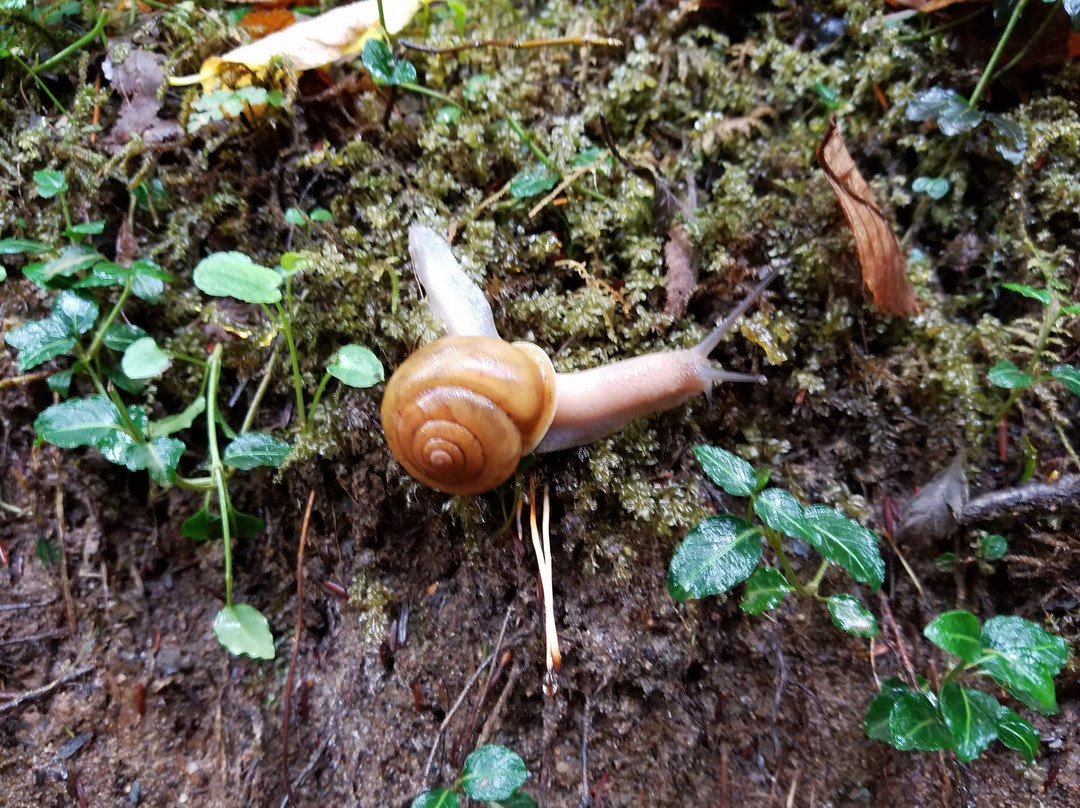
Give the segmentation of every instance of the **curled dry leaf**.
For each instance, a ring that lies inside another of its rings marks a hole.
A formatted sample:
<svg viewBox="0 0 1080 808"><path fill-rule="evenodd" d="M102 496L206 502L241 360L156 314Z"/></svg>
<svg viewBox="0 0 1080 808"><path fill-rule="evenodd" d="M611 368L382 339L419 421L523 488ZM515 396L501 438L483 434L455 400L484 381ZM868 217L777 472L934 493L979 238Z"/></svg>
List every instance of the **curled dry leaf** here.
<svg viewBox="0 0 1080 808"><path fill-rule="evenodd" d="M225 77L231 75L230 66L240 64L259 77L263 77L272 61L285 59L297 73L321 67L358 54L371 36L378 34L381 28L377 0L361 0L294 24L261 39L205 61L197 75L174 78L169 81L175 85L202 83L204 92L209 93L221 86ZM385 0L384 9L387 31L393 35L406 27L425 0Z"/></svg>
<svg viewBox="0 0 1080 808"><path fill-rule="evenodd" d="M906 259L894 234L891 225L873 199L871 189L859 172L841 137L835 118L832 118L823 141L817 149L817 158L838 198L842 209L854 236L863 279L870 290L877 307L885 313L897 315L910 315L918 311L913 287L906 278Z"/></svg>
<svg viewBox="0 0 1080 808"><path fill-rule="evenodd" d="M163 55L146 50L131 47L127 42L117 42L101 65L106 79L123 98L116 122L105 139L106 148L113 152L117 151L136 135L148 143L158 143L180 135L182 131L177 121L158 118L163 102L157 98L158 90L165 79Z"/></svg>

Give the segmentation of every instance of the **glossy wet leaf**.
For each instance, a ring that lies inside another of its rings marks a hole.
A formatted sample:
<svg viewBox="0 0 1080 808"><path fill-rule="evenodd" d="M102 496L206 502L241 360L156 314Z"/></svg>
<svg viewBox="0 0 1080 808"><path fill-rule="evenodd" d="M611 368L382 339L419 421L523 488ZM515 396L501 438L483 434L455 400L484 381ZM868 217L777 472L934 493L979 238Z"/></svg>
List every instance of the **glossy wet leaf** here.
<svg viewBox="0 0 1080 808"><path fill-rule="evenodd" d="M191 427L195 419L205 411L206 405L206 399L202 396L198 396L181 412L167 416L149 423L147 433L150 438L167 436Z"/></svg>
<svg viewBox="0 0 1080 808"><path fill-rule="evenodd" d="M781 572L771 567L759 566L753 572L747 580L743 597L740 603L740 609L749 614L761 614L778 606L785 596L793 590Z"/></svg>
<svg viewBox="0 0 1080 808"><path fill-rule="evenodd" d="M1008 692L1032 708L1045 714L1054 714L1058 711L1053 679L1067 662L1069 653L1067 643L1060 637L1050 634L1034 623L1015 616L1001 616L988 620L982 630L983 647L996 651L981 662L979 667L1006 688Z"/></svg>
<svg viewBox="0 0 1080 808"><path fill-rule="evenodd" d="M127 451L123 463L130 471L145 469L156 483L162 486L171 485L175 480L177 465L186 446L180 441L170 437L159 437L144 443L134 443Z"/></svg>
<svg viewBox="0 0 1080 808"><path fill-rule="evenodd" d="M52 405L40 413L34 423L35 430L43 439L63 448L73 448L81 446L96 446L120 429L120 415L112 401L104 395L94 395L86 398L72 399Z"/></svg>
<svg viewBox="0 0 1080 808"><path fill-rule="evenodd" d="M1032 384L1032 377L1023 372L1011 361L1003 360L998 362L990 368L988 375L990 382L997 387L1008 389L1026 388Z"/></svg>
<svg viewBox="0 0 1080 808"><path fill-rule="evenodd" d="M68 279L81 272L89 270L104 257L88 245L71 245L62 249L60 255L45 262L28 265L23 269L24 275L40 287L48 289L58 288L71 283Z"/></svg>
<svg viewBox="0 0 1080 808"><path fill-rule="evenodd" d="M1062 364L1054 367L1050 372L1050 376L1060 381L1075 395L1080 396L1080 369L1074 366Z"/></svg>
<svg viewBox="0 0 1080 808"><path fill-rule="evenodd" d="M924 628L924 636L940 648L959 657L969 664L982 656L982 640L979 621L973 613L963 610L956 610L942 613Z"/></svg>
<svg viewBox="0 0 1080 808"><path fill-rule="evenodd" d="M370 74L375 83L381 85L399 85L409 83L415 83L417 76L415 67L407 60L394 58L387 44L380 39L372 38L365 43L361 57L361 61Z"/></svg>
<svg viewBox="0 0 1080 808"><path fill-rule="evenodd" d="M873 614L854 597L845 593L827 598L827 606L835 626L854 636L867 637L875 637L878 633L878 624Z"/></svg>
<svg viewBox="0 0 1080 808"><path fill-rule="evenodd" d="M1009 545L1008 541L1005 537L998 534L989 534L980 538L979 545L979 551L982 558L987 561L997 561L1004 557L1008 551Z"/></svg>
<svg viewBox="0 0 1080 808"><path fill-rule="evenodd" d="M699 445L692 448L695 456L710 480L731 495L748 497L755 492L757 480L754 469L748 462L728 451L721 448L705 445Z"/></svg>
<svg viewBox="0 0 1080 808"><path fill-rule="evenodd" d="M121 362L121 367L124 373L131 379L150 379L161 375L170 367L172 360L170 356L160 349L153 337L145 336L136 340L125 349Z"/></svg>
<svg viewBox="0 0 1080 808"><path fill-rule="evenodd" d="M864 730L871 739L886 743L892 743L892 737L890 727L890 715L898 694L911 692L909 688L898 679L892 677L882 683L881 690L870 703L864 722Z"/></svg>
<svg viewBox="0 0 1080 808"><path fill-rule="evenodd" d="M68 190L68 186L65 176L62 171L48 170L41 170L33 172L33 177L38 196L48 199L53 197Z"/></svg>
<svg viewBox="0 0 1080 808"><path fill-rule="evenodd" d="M52 249L49 245L36 240L13 237L0 239L0 255L38 254L46 252Z"/></svg>
<svg viewBox="0 0 1080 808"><path fill-rule="evenodd" d="M511 180L509 186L509 192L512 197L517 199L528 198L551 190L558 181L558 175L542 164L537 164L519 171Z"/></svg>
<svg viewBox="0 0 1080 808"><path fill-rule="evenodd" d="M531 795L525 792L518 790L508 798L493 803L501 808L538 808L536 802Z"/></svg>
<svg viewBox="0 0 1080 808"><path fill-rule="evenodd" d="M916 749L920 751L937 751L951 748L954 742L951 731L941 718L936 708L927 695L920 692L896 693L889 721L890 743L898 749L905 751Z"/></svg>
<svg viewBox="0 0 1080 808"><path fill-rule="evenodd" d="M667 581L669 592L676 601L683 602L725 592L748 578L761 559L762 550L761 535L758 529L731 514L707 518L693 528L675 552L670 564Z"/></svg>
<svg viewBox="0 0 1080 808"><path fill-rule="evenodd" d="M271 304L281 301L280 285L283 281L281 275L270 269L254 263L248 256L239 252L232 251L215 253L203 259L194 269L193 280L195 286L205 293L214 296L235 298L248 303Z"/></svg>
<svg viewBox="0 0 1080 808"><path fill-rule="evenodd" d="M954 682L948 682L942 689L940 696L940 712L953 737L953 747L959 759L964 762L974 760L997 738L998 714L1001 706L991 695L973 689L961 687Z"/></svg>
<svg viewBox="0 0 1080 808"><path fill-rule="evenodd" d="M272 659L275 655L273 640L266 618L254 608L245 604L233 604L222 609L214 619L213 628L218 641L233 655L245 655L259 659Z"/></svg>
<svg viewBox="0 0 1080 808"><path fill-rule="evenodd" d="M50 390L56 393L62 397L67 397L74 374L73 369L69 368L64 370L58 371L49 376L46 382Z"/></svg>
<svg viewBox="0 0 1080 808"><path fill-rule="evenodd" d="M807 540L825 559L844 568L856 581L869 584L875 592L884 582L885 566L878 548L878 538L875 534L832 508L820 505L804 508L804 516L810 528Z"/></svg>
<svg viewBox="0 0 1080 808"><path fill-rule="evenodd" d="M1015 292L1029 298L1037 300L1044 305L1049 305L1051 301L1051 293L1045 289L1036 289L1026 284L1012 283L1002 283L1002 288Z"/></svg>
<svg viewBox="0 0 1080 808"><path fill-rule="evenodd" d="M908 120L917 121L936 121L941 132L947 136L951 137L973 128L982 121L982 114L977 110L969 107L966 99L953 90L935 86L919 93L908 105L905 113Z"/></svg>
<svg viewBox="0 0 1080 808"><path fill-rule="evenodd" d="M1026 131L1017 123L1007 116L996 113L988 113L985 117L989 124L996 130L995 147L1001 156L1013 165L1018 165L1022 162L1028 146L1028 139Z"/></svg>
<svg viewBox="0 0 1080 808"><path fill-rule="evenodd" d="M466 759L460 780L463 789L470 798L479 801L497 801L509 798L524 783L528 776L527 768L521 757L511 750L498 745L486 745L470 754Z"/></svg>
<svg viewBox="0 0 1080 808"><path fill-rule="evenodd" d="M936 177L920 176L913 181L911 189L917 193L926 193L931 199L938 200L944 197L949 192L950 184L947 179L940 177Z"/></svg>
<svg viewBox="0 0 1080 808"><path fill-rule="evenodd" d="M812 529L805 519L803 506L786 490L777 488L768 488L756 495L753 505L754 511L766 525L782 534L806 540Z"/></svg>
<svg viewBox="0 0 1080 808"><path fill-rule="evenodd" d="M125 427L113 431L101 439L96 445L106 459L110 462L121 465L126 465L128 461L128 455L137 443L135 438ZM139 435L145 434L148 418L145 408L139 405L129 405L126 409L127 420L132 424Z"/></svg>
<svg viewBox="0 0 1080 808"><path fill-rule="evenodd" d="M1037 730L1027 721L1011 709L1001 707L997 721L997 736L1001 743L1011 749L1021 752L1027 764L1031 764L1037 754L1040 740Z"/></svg>
<svg viewBox="0 0 1080 808"><path fill-rule="evenodd" d="M419 795L411 804L411 808L458 808L459 804L459 800L456 793L446 788L440 788L432 790L426 791Z"/></svg>
<svg viewBox="0 0 1080 808"><path fill-rule="evenodd" d="M368 388L384 379L384 371L381 363L372 351L361 345L346 345L339 349L331 358L327 366L327 370L331 375L349 386L357 388Z"/></svg>
<svg viewBox="0 0 1080 808"><path fill-rule="evenodd" d="M247 470L260 466L279 467L290 451L290 445L262 432L248 432L240 435L227 445L221 457L225 465Z"/></svg>
<svg viewBox="0 0 1080 808"><path fill-rule="evenodd" d="M4 335L4 342L18 350L17 367L19 371L24 372L56 357L66 354L74 348L76 340L65 325L51 317L46 319L27 322Z"/></svg>
<svg viewBox="0 0 1080 808"><path fill-rule="evenodd" d="M95 302L73 291L65 290L58 295L52 307L52 317L62 324L71 335L80 335L90 330L93 326L99 314L99 308Z"/></svg>
<svg viewBox="0 0 1080 808"><path fill-rule="evenodd" d="M137 340L150 335L142 328L124 323L114 323L105 332L103 339L103 344L110 349L122 352Z"/></svg>

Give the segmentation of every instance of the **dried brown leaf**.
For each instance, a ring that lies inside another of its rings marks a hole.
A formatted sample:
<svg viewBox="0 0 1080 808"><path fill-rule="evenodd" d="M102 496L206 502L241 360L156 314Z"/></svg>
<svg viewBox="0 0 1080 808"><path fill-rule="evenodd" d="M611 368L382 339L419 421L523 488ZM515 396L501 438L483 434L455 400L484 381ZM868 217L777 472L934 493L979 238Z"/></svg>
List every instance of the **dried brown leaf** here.
<svg viewBox="0 0 1080 808"><path fill-rule="evenodd" d="M870 290L876 305L883 312L896 315L909 315L918 311L914 290L906 276L906 259L889 222L873 199L871 189L858 170L842 139L834 117L818 150L817 158L838 198L843 212L853 234L864 281Z"/></svg>
<svg viewBox="0 0 1080 808"><path fill-rule="evenodd" d="M157 143L180 135L182 131L177 121L159 118L158 114L163 104L157 97L159 89L165 79L163 64L166 56L142 49L128 49L126 44L117 43L112 49L102 65L103 73L112 86L123 98L116 122L105 139L105 145L111 151L116 151L136 135L148 143Z"/></svg>

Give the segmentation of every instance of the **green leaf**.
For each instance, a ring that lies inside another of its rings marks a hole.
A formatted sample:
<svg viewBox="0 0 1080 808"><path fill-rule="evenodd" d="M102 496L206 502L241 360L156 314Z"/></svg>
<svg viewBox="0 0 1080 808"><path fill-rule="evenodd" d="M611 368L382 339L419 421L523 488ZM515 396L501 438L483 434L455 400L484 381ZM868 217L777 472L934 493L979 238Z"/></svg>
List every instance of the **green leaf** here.
<svg viewBox="0 0 1080 808"><path fill-rule="evenodd" d="M283 281L281 275L271 269L255 264L246 254L232 251L215 253L202 259L193 271L193 283L204 293L214 296L235 298L245 302L259 304L274 304L281 300L280 286Z"/></svg>
<svg viewBox="0 0 1080 808"><path fill-rule="evenodd" d="M911 692L909 688L898 679L891 677L882 683L881 691L870 703L864 723L864 729L868 737L883 743L892 743L892 737L890 727L890 717L897 695Z"/></svg>
<svg viewBox="0 0 1080 808"><path fill-rule="evenodd" d="M149 303L158 303L165 290L165 283L173 280L172 276L162 270L153 262L147 259L139 259L133 263L131 269L135 274L132 286L132 294Z"/></svg>
<svg viewBox="0 0 1080 808"><path fill-rule="evenodd" d="M550 190L555 186L558 180L558 175L542 164L536 164L520 171L512 178L509 184L509 194L516 199L528 198Z"/></svg>
<svg viewBox="0 0 1080 808"><path fill-rule="evenodd" d="M952 572L956 567L959 561L959 557L954 553L950 552L946 552L935 558L933 563L938 570L942 572Z"/></svg>
<svg viewBox="0 0 1080 808"><path fill-rule="evenodd" d="M419 795L411 804L411 808L458 808L459 804L459 800L456 793L446 788L440 788L432 790L426 791Z"/></svg>
<svg viewBox="0 0 1080 808"><path fill-rule="evenodd" d="M331 358L327 366L327 372L347 385L356 388L368 388L385 379L382 365L374 353L367 348L359 345L347 345L341 347Z"/></svg>
<svg viewBox="0 0 1080 808"><path fill-rule="evenodd" d="M846 632L855 636L866 637L876 637L878 633L878 624L872 613L853 596L844 594L827 597L827 606L832 617L834 625Z"/></svg>
<svg viewBox="0 0 1080 808"><path fill-rule="evenodd" d="M932 87L919 93L908 105L905 113L908 120L915 121L936 121L942 133L951 137L968 130L979 124L984 116L977 110L969 107L966 100L953 90L939 87Z"/></svg>
<svg viewBox="0 0 1080 808"><path fill-rule="evenodd" d="M49 376L46 382L50 390L65 398L69 392L74 373L73 369L69 368L64 370L58 371Z"/></svg>
<svg viewBox="0 0 1080 808"><path fill-rule="evenodd" d="M74 348L76 340L63 323L51 317L44 320L30 321L4 335L4 342L19 351L17 363L18 371L24 372L56 357L66 354Z"/></svg>
<svg viewBox="0 0 1080 808"><path fill-rule="evenodd" d="M247 432L240 435L227 446L222 455L222 460L226 465L246 470L260 466L279 467L290 451L290 445L262 432Z"/></svg>
<svg viewBox="0 0 1080 808"><path fill-rule="evenodd" d="M287 223L294 226L302 226L306 223L308 218L304 212L298 208L294 207L288 207L284 213L284 218Z"/></svg>
<svg viewBox="0 0 1080 808"><path fill-rule="evenodd" d="M1008 692L1033 709L1046 714L1054 714L1058 711L1053 679L1068 661L1068 646L1061 637L1050 634L1034 623L1015 616L1000 616L987 621L982 630L983 647L995 652L982 660L980 667L997 682L1005 686Z"/></svg>
<svg viewBox="0 0 1080 808"><path fill-rule="evenodd" d="M818 97L821 102L830 112L838 109L841 105L838 92L833 88L820 81L813 82L813 88Z"/></svg>
<svg viewBox="0 0 1080 808"><path fill-rule="evenodd" d="M99 261L93 267L90 274L72 284L71 288L81 289L86 288L98 288L124 284L133 274L131 270L111 261Z"/></svg>
<svg viewBox="0 0 1080 808"><path fill-rule="evenodd" d="M139 395L144 392L147 384L145 380L133 380L128 377L118 365L112 365L105 368L105 376L119 389L134 395Z"/></svg>
<svg viewBox="0 0 1080 808"><path fill-rule="evenodd" d="M0 255L38 254L50 251L52 248L46 244L35 240L20 238L10 237L8 238L0 239Z"/></svg>
<svg viewBox="0 0 1080 808"><path fill-rule="evenodd" d="M928 696L921 692L905 692L895 694L889 721L890 743L898 749L905 751L916 749L920 751L935 751L953 748L954 741L950 729L942 720L935 706Z"/></svg>
<svg viewBox="0 0 1080 808"><path fill-rule="evenodd" d="M256 609L246 604L233 604L222 609L214 619L213 628L218 641L231 653L235 655L243 654L258 659L272 659L275 655L273 640L266 618Z"/></svg>
<svg viewBox="0 0 1080 808"><path fill-rule="evenodd" d="M760 531L739 518L728 515L707 518L692 529L683 542L676 550L670 564L667 581L669 592L676 601L683 602L725 592L748 578L760 560L762 552Z"/></svg>
<svg viewBox="0 0 1080 808"><path fill-rule="evenodd" d="M148 437L153 438L167 436L191 427L195 419L205 411L206 405L206 399L202 396L198 396L181 412L150 422L147 431Z"/></svg>
<svg viewBox="0 0 1080 808"><path fill-rule="evenodd" d="M41 438L62 448L73 448L83 446L96 446L121 429L119 413L112 401L105 396L95 395L84 398L72 399L52 405L40 413L34 423L34 428Z"/></svg>
<svg viewBox="0 0 1080 808"><path fill-rule="evenodd" d="M121 362L121 367L124 373L131 379L150 379L161 375L170 367L172 360L170 356L160 349L153 337L147 336L135 341L125 349Z"/></svg>
<svg viewBox="0 0 1080 808"><path fill-rule="evenodd" d="M1015 283L1003 283L1002 288L1018 293L1026 297L1037 300L1047 307L1051 302L1051 293L1045 289L1036 289L1028 285Z"/></svg>
<svg viewBox="0 0 1080 808"><path fill-rule="evenodd" d="M708 477L717 485L731 495L749 497L756 489L756 478L754 468L745 460L721 448L705 445L693 446L694 454Z"/></svg>
<svg viewBox="0 0 1080 808"><path fill-rule="evenodd" d="M365 43L361 56L361 61L377 85L398 85L416 82L417 75L415 67L405 59L395 59L386 43L381 40L372 38Z"/></svg>
<svg viewBox="0 0 1080 808"><path fill-rule="evenodd" d="M1000 388L1009 389L1026 388L1032 384L1032 377L1024 373L1013 363L1003 359L990 368L988 376L991 383Z"/></svg>
<svg viewBox="0 0 1080 808"><path fill-rule="evenodd" d="M85 333L92 328L99 314L99 309L96 303L74 292L66 290L59 294L52 307L52 317L63 325L72 336Z"/></svg>
<svg viewBox="0 0 1080 808"><path fill-rule="evenodd" d="M940 696L940 712L954 739L953 747L962 763L974 760L997 738L998 714L1001 706L992 696L970 688L962 688L954 682L948 682L942 689Z"/></svg>
<svg viewBox="0 0 1080 808"><path fill-rule="evenodd" d="M949 192L950 184L947 179L940 177L936 177L920 176L913 181L911 189L917 193L925 193L931 198L935 200L941 199Z"/></svg>
<svg viewBox="0 0 1080 808"><path fill-rule="evenodd" d="M69 237L85 235L97 235L104 232L105 220L96 220L94 221L77 223L65 229L65 234Z"/></svg>
<svg viewBox="0 0 1080 808"><path fill-rule="evenodd" d="M494 803L501 808L538 808L535 800L528 793L518 790L508 798Z"/></svg>
<svg viewBox="0 0 1080 808"><path fill-rule="evenodd" d="M470 754L466 759L460 780L465 793L472 799L479 801L496 801L508 799L524 783L528 776L528 772L524 762L515 752L502 746L486 745Z"/></svg>
<svg viewBox="0 0 1080 808"><path fill-rule="evenodd" d="M102 260L103 256L88 245L71 245L64 248L58 257L42 263L28 265L22 270L25 276L40 287L45 289L60 288L64 286L63 279L68 279L80 272L89 269Z"/></svg>
<svg viewBox="0 0 1080 808"><path fill-rule="evenodd" d="M979 552L983 559L987 561L996 561L1001 559L1008 552L1009 546L1008 540L1005 537L998 534L988 534L981 538L979 544Z"/></svg>
<svg viewBox="0 0 1080 808"><path fill-rule="evenodd" d="M65 176L63 172L51 170L41 170L33 172L33 177L36 187L37 194L44 199L52 198L59 194L68 191L68 186Z"/></svg>
<svg viewBox="0 0 1080 808"><path fill-rule="evenodd" d="M103 344L110 349L123 352L133 343L138 340L150 336L142 328L124 323L117 323L110 326L106 331L103 337Z"/></svg>
<svg viewBox="0 0 1080 808"><path fill-rule="evenodd" d="M136 438L124 428L120 428L103 437L96 445L106 459L110 462L126 466L131 452L137 444ZM126 408L127 416L137 431L139 435L145 434L145 429L148 422L148 417L144 407L137 405L131 405Z"/></svg>
<svg viewBox="0 0 1080 808"><path fill-rule="evenodd" d="M185 446L180 440L168 437L158 437L146 443L135 443L128 449L123 463L131 471L146 469L153 480L161 486L168 486L175 482L176 469Z"/></svg>
<svg viewBox="0 0 1080 808"><path fill-rule="evenodd" d="M826 506L816 505L804 509L804 516L810 528L807 540L825 559L844 568L856 581L869 584L874 591L878 590L884 582L885 567L878 548L878 538L875 534L834 509Z"/></svg>
<svg viewBox="0 0 1080 808"><path fill-rule="evenodd" d="M6 281L7 276L7 272L5 267L0 266L0 282Z"/></svg>
<svg viewBox="0 0 1080 808"><path fill-rule="evenodd" d="M997 736L1001 743L1007 747L1022 753L1026 762L1029 766L1033 761L1037 753L1040 740L1038 732L1031 724L1011 709L1001 706L997 721Z"/></svg>
<svg viewBox="0 0 1080 808"><path fill-rule="evenodd" d="M805 540L811 535L812 531L804 515L804 510L800 503L786 490L777 488L768 488L756 495L753 502L753 510L763 522L771 528L783 534Z"/></svg>
<svg viewBox="0 0 1080 808"><path fill-rule="evenodd" d="M436 123L445 124L449 124L461 117L462 111L460 107L451 105L444 105L437 111L434 119Z"/></svg>
<svg viewBox="0 0 1080 808"><path fill-rule="evenodd" d="M989 113L984 116L1000 137L995 143L995 147L1002 156L1013 165L1018 165L1022 162L1028 146L1028 139L1026 131L1014 121L1008 117L997 113Z"/></svg>
<svg viewBox="0 0 1080 808"><path fill-rule="evenodd" d="M942 613L924 628L924 636L940 648L961 658L964 662L972 663L982 655L982 642L979 622L973 613L963 610L956 610Z"/></svg>
<svg viewBox="0 0 1080 808"><path fill-rule="evenodd" d="M1050 376L1060 381L1074 394L1080 396L1080 369L1070 365L1061 364L1054 367L1050 372Z"/></svg>
<svg viewBox="0 0 1080 808"><path fill-rule="evenodd" d="M789 592L794 591L780 571L766 566L758 566L747 580L744 595L739 608L749 614L761 614L776 607Z"/></svg>
<svg viewBox="0 0 1080 808"><path fill-rule="evenodd" d="M1063 8L1072 20L1073 30L1076 31L1078 26L1080 26L1080 0L1064 0Z"/></svg>

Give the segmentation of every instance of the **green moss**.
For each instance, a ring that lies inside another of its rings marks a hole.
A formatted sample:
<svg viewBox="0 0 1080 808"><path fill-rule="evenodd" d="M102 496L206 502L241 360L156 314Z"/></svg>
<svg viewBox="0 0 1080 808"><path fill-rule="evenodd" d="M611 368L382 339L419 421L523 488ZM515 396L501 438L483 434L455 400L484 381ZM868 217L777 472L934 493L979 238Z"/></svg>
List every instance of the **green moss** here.
<svg viewBox="0 0 1080 808"><path fill-rule="evenodd" d="M385 636L389 622L386 612L387 607L396 601L393 591L361 570L348 586L349 599L347 608L356 615L360 637L370 650L376 650Z"/></svg>

